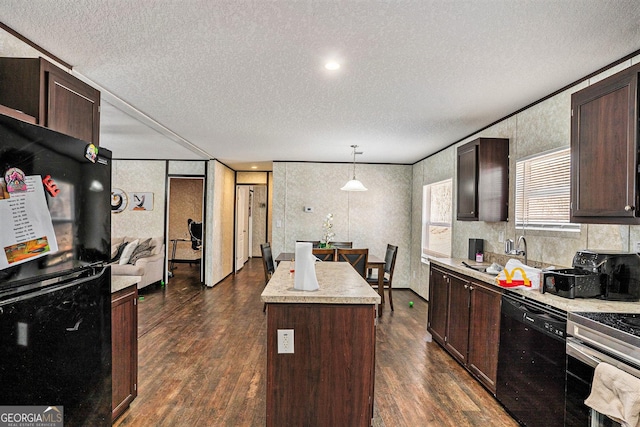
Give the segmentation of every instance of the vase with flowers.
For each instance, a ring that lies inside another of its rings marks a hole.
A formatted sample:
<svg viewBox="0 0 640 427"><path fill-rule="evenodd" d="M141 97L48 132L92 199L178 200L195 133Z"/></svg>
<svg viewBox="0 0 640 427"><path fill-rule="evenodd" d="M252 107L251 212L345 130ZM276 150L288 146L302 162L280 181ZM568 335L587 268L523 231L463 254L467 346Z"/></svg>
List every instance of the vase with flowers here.
<svg viewBox="0 0 640 427"><path fill-rule="evenodd" d="M323 222L323 237L319 247L330 248L331 246L331 242L335 236L335 234L333 231L333 216L330 212L325 218Z"/></svg>

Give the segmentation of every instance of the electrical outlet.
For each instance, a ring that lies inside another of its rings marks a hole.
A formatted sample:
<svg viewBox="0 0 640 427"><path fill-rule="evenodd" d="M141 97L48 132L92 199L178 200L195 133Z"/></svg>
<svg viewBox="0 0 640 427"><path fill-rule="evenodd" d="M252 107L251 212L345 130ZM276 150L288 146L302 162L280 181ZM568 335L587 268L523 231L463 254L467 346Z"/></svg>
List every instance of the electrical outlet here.
<svg viewBox="0 0 640 427"><path fill-rule="evenodd" d="M636 253L640 253L640 242L635 242L635 251Z"/></svg>
<svg viewBox="0 0 640 427"><path fill-rule="evenodd" d="M23 322L18 322L17 325L17 344L20 346L27 347L28 345L29 337L28 324L27 324Z"/></svg>
<svg viewBox="0 0 640 427"><path fill-rule="evenodd" d="M498 242L500 243L504 243L504 237L505 239L504 231L500 231L498 237Z"/></svg>
<svg viewBox="0 0 640 427"><path fill-rule="evenodd" d="M277 329L278 350L278 354L294 353L294 329Z"/></svg>

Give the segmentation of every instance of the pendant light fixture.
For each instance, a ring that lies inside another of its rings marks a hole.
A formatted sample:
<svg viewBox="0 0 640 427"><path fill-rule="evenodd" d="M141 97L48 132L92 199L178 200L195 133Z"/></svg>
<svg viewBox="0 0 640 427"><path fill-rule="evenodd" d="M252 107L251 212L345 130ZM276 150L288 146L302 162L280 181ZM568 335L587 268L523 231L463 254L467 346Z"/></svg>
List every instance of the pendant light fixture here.
<svg viewBox="0 0 640 427"><path fill-rule="evenodd" d="M358 154L363 154L363 152L356 151L358 145L350 145L353 149L353 178L344 185L340 190L347 191L367 191L367 189L360 181L356 179L355 170L355 156Z"/></svg>

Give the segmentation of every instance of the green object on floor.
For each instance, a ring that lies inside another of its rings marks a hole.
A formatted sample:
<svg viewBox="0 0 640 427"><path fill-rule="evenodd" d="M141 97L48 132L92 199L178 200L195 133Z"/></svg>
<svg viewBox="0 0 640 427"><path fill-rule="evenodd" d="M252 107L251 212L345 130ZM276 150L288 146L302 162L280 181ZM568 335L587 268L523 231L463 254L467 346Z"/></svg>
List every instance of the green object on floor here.
<svg viewBox="0 0 640 427"><path fill-rule="evenodd" d="M144 301L144 296L139 296L139 301Z"/></svg>
<svg viewBox="0 0 640 427"><path fill-rule="evenodd" d="M414 302L412 301L409 302L409 307L413 308L412 307L414 306Z"/></svg>

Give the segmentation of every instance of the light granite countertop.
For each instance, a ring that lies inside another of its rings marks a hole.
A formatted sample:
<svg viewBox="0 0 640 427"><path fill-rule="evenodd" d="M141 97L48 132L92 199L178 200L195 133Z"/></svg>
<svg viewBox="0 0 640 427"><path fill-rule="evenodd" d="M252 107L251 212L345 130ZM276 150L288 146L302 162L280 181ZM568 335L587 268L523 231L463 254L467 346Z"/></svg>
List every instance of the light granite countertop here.
<svg viewBox="0 0 640 427"><path fill-rule="evenodd" d="M289 271L289 263L281 263L266 286L261 295L262 301L266 303L304 303L327 304L380 304L380 295L346 262L317 262L315 266L319 289L315 291L303 291L294 289L294 276Z"/></svg>
<svg viewBox="0 0 640 427"><path fill-rule="evenodd" d="M507 292L518 294L568 312L606 312L629 313L640 313L640 302L607 301L594 298L580 298L570 299L561 297L547 293L541 293L537 290L512 289L508 289ZM463 265L463 261L473 266L479 266L488 267L489 263L477 263L473 261L465 259L445 258L429 258L431 263L441 266L485 283L493 285L498 289L505 290L496 284L494 275L474 270Z"/></svg>
<svg viewBox="0 0 640 427"><path fill-rule="evenodd" d="M111 279L111 294L123 289L136 284L141 280L141 276L117 276L112 274Z"/></svg>

